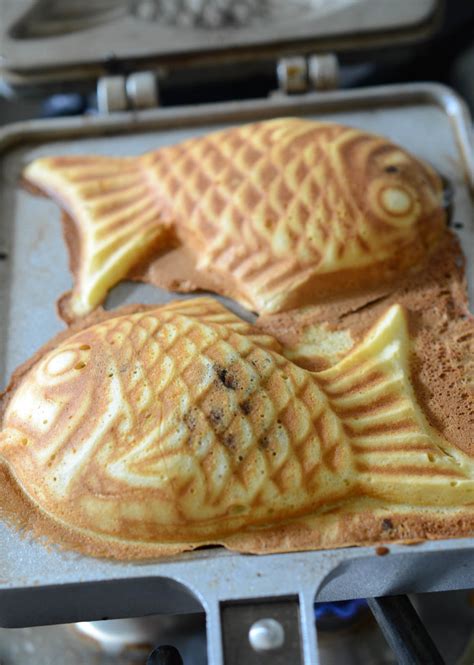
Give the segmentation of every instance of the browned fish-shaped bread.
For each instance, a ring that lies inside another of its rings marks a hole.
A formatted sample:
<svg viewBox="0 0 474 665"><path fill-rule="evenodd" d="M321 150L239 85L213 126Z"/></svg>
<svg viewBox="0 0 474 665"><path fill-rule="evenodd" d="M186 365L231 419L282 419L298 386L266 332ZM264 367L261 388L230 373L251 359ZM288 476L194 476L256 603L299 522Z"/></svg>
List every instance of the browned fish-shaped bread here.
<svg viewBox="0 0 474 665"><path fill-rule="evenodd" d="M402 276L395 288L380 285L355 298L350 296L335 302L259 317L256 323L261 331L276 337L281 342L285 356L307 369L320 370L333 365L355 347L386 309L394 304L402 305L409 317L412 353L412 381L421 400L437 429L455 445L470 454L474 454L474 329L472 316L469 311L463 257L459 242L453 233L449 232L442 244L430 258L427 265L419 274Z"/></svg>
<svg viewBox="0 0 474 665"><path fill-rule="evenodd" d="M323 301L389 281L406 270L418 270L444 233L443 184L433 169L387 139L341 125L293 118L283 118L220 131L134 157L75 156L39 158L23 171L27 181L55 199L68 215L68 240L74 277L74 288L61 303L62 317L70 321L88 314L104 300L109 289L129 275L184 292L201 288L227 295L260 314Z"/></svg>
<svg viewBox="0 0 474 665"><path fill-rule="evenodd" d="M310 372L288 360L279 341L241 320L212 299L204 298L157 307L120 310L55 339L18 371L4 397L0 436L0 457L32 513L53 526L62 538L91 553L127 557L139 557L181 551L212 542L247 551L277 551L356 544L382 538L376 523L405 524L405 530L392 532L393 538L434 537L448 533L456 521L458 536L473 526L474 461L471 455L453 444L436 429L414 389L411 363L412 343L404 309L395 304L385 310L355 347L340 361L324 371Z"/></svg>

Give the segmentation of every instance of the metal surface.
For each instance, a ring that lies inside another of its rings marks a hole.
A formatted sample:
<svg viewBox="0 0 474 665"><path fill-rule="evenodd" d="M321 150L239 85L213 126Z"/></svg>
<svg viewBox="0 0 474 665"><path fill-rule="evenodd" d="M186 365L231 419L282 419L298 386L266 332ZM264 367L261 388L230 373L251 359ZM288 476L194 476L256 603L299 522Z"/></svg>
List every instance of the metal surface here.
<svg viewBox="0 0 474 665"><path fill-rule="evenodd" d="M387 641L397 656L398 665L444 665L444 661L407 596L388 596L383 598L368 598L367 601Z"/></svg>
<svg viewBox="0 0 474 665"><path fill-rule="evenodd" d="M386 46L389 39L392 46L418 40L429 35L437 24L441 3L437 0L265 0L251 3L254 9L240 18L237 25L219 25L218 29L202 26L179 25L179 21L169 21L163 8L143 14L135 10L143 4L126 0L81 0L0 0L0 49L4 74L14 85L34 81L36 85L59 78L70 80L101 76L110 71L110 63L123 63L126 72L158 65L196 66L204 62L250 60L326 50L334 51ZM176 15L175 2L166 3Z"/></svg>
<svg viewBox="0 0 474 665"><path fill-rule="evenodd" d="M225 665L288 665L301 665L302 659L301 637L299 627L299 613L298 602L296 598L289 598L275 602L263 602L258 599L251 599L245 603L226 603L222 606L221 613L223 648Z"/></svg>
<svg viewBox="0 0 474 665"><path fill-rule="evenodd" d="M285 632L284 628L280 622L272 618L265 618L256 621L249 629L248 638L249 643L255 651L270 651L281 648L285 642ZM296 632L298 632L298 625L296 624Z"/></svg>
<svg viewBox="0 0 474 665"><path fill-rule="evenodd" d="M318 90L324 90L337 89L339 82L339 65L337 57L333 54L320 54L308 57L308 81L311 89Z"/></svg>
<svg viewBox="0 0 474 665"><path fill-rule="evenodd" d="M158 106L159 102L158 87L155 73L143 71L132 74L127 77L126 86L127 96L131 104L132 108L139 109L154 108Z"/></svg>
<svg viewBox="0 0 474 665"><path fill-rule="evenodd" d="M307 62L305 56L293 56L280 59L277 65L277 77L279 88L283 92L291 94L306 92L308 85Z"/></svg>
<svg viewBox="0 0 474 665"><path fill-rule="evenodd" d="M61 327L54 310L54 299L71 285L65 250L59 229L59 211L51 201L35 198L17 186L22 166L39 155L93 152L121 155L133 154L233 123L288 114L330 119L385 134L433 164L453 187L453 219L468 259L468 278L472 296L474 255L472 202L469 189L474 183L473 157L469 121L461 101L448 89L433 85L408 85L250 102L121 114L106 117L37 121L9 127L0 133L0 254L7 257L0 261L0 364L4 383L13 369ZM131 563L92 559L41 544L0 523L0 625L17 626L203 610L207 612L209 663L222 663L220 604L224 602L289 597L298 598L302 649L305 663L317 663L313 600L328 600L474 587L473 539L427 542L412 547L392 545L388 556L380 557L369 547L265 556L244 556L210 548L157 562ZM108 306L129 302L164 302L177 296L149 286L124 283L112 291Z"/></svg>
<svg viewBox="0 0 474 665"><path fill-rule="evenodd" d="M159 103L158 90L158 85L154 72L140 71L126 77L121 75L101 77L97 82L97 103L98 111L105 114L125 111L131 109L145 109L157 107Z"/></svg>
<svg viewBox="0 0 474 665"><path fill-rule="evenodd" d="M339 67L337 57L333 54L317 54L307 58L304 56L295 56L282 58L278 61L276 70L278 86L281 91L287 94L297 94L311 90L329 90L337 88L339 77Z"/></svg>
<svg viewBox="0 0 474 665"><path fill-rule="evenodd" d="M128 103L125 77L120 75L110 76L100 78L97 83L97 104L99 112L104 113L109 113L113 112L124 111L128 109Z"/></svg>

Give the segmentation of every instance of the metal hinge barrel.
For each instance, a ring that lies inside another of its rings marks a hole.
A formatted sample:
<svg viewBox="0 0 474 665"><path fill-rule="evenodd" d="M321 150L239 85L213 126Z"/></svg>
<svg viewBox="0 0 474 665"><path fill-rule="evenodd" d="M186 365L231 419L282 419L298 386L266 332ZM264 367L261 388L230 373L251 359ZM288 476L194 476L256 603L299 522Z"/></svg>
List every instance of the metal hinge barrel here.
<svg viewBox="0 0 474 665"><path fill-rule="evenodd" d="M286 94L299 94L311 91L316 91L331 90L338 87L339 79L339 66L337 56L331 53L326 54L319 54L307 56L293 56L280 59L277 64L277 78L280 91Z"/></svg>
<svg viewBox="0 0 474 665"><path fill-rule="evenodd" d="M155 73L151 71L134 72L127 76L120 75L103 77L98 80L97 85L97 104L99 112L104 113L110 113L123 111L154 108L159 106L159 90L157 77Z"/></svg>

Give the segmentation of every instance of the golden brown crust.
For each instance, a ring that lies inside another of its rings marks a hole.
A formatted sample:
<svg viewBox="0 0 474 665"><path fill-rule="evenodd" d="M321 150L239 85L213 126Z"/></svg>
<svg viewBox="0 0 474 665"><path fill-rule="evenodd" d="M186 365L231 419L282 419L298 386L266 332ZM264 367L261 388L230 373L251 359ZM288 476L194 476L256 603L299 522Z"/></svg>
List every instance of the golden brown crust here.
<svg viewBox="0 0 474 665"><path fill-rule="evenodd" d="M93 156L48 157L36 160L25 169L25 178L48 194L75 219L76 232L66 231L74 280L72 293L61 301L59 312L68 322L91 311L103 301L109 289L128 275L176 290L212 289L259 313L281 311L317 302L339 299L349 292L354 296L375 284L390 284L400 271L418 270L436 247L447 223L442 201L442 181L432 168L384 138L341 125L286 118L233 128L159 149L134 159ZM185 251L174 252L178 243Z"/></svg>
<svg viewBox="0 0 474 665"><path fill-rule="evenodd" d="M396 302L404 306L408 313L411 333L413 338L412 376L416 393L432 424L447 440L470 456L474 456L474 320L467 307L467 291L464 269L464 259L457 239L451 231L447 231L444 243L432 257L424 270L418 274L400 277L395 288L387 289L382 286L356 298L346 298L334 303L259 318L255 324L266 332L275 335L285 346L297 348L306 331L315 325L323 324L333 331L348 331L356 344L385 308ZM298 358L292 355L293 360L310 369L322 369L326 360L320 356Z"/></svg>
<svg viewBox="0 0 474 665"><path fill-rule="evenodd" d="M45 545L75 550L89 556L127 560L147 560L165 557L212 545L221 545L230 550L245 553L264 554L321 549L330 549L356 545L397 544L408 545L426 540L474 536L474 510L453 508L440 510L418 508L414 514L413 508L364 499L353 501L350 506L343 505L324 515L309 516L286 523L242 532L217 542L173 543L130 543L111 538L99 540L87 533L69 529L41 514L18 487L8 470L0 464L0 482L2 489L0 496L0 517L18 531L20 537L40 539Z"/></svg>
<svg viewBox="0 0 474 665"><path fill-rule="evenodd" d="M211 544L222 544L232 549L257 553L333 547L380 542L400 542L426 538L468 535L472 534L474 517L468 504L462 507L405 506L378 497L380 490L372 492L355 488L339 502L333 497L323 509L324 503L319 503L318 512L306 514L269 526L255 524L249 528L245 527L230 535L219 534L214 537L188 537L184 543L161 537L159 542L148 539L137 540L125 531L123 541L118 532L94 534L86 524L76 520L73 527L67 526L59 514L57 519L49 518L19 492L13 479L5 469L2 511L19 526L25 526L37 536L41 535L94 556L112 556L116 558L147 558L166 555ZM78 332L103 321L154 309L153 306L129 306L114 312L98 312L50 341L33 358L18 369L1 401L2 412L6 409L12 396L26 375L44 355ZM323 373L318 380L323 388L332 381L331 374ZM337 404L337 392L332 394L333 406L342 418L347 417ZM421 470L407 467L407 473L420 474ZM383 468L372 466L372 472L383 473ZM333 463L329 455L326 459L329 469ZM356 383L355 389L359 394L363 387ZM413 331L420 324L414 320ZM358 470L363 472L363 464L359 463ZM342 457L335 468L344 463ZM424 363L431 363L428 357ZM224 374L221 381L227 381Z"/></svg>
<svg viewBox="0 0 474 665"><path fill-rule="evenodd" d="M133 280L152 283L163 288L179 291L186 291L207 288L207 284L201 287L197 283L190 288L174 288L179 285L176 277L174 282L165 276L172 266L177 275L180 268L180 263L176 261L176 250L170 249L165 251L161 251L162 239L161 235L155 243L151 242L139 261L126 278ZM81 249L80 234L75 219L65 210L61 210L61 223L63 235L68 252L69 262L69 269L73 277L74 284L78 279L78 274L81 264ZM72 325L77 319L71 307L71 299L73 295L73 289L61 294L57 302L57 312L60 318L68 325ZM152 268L155 261L159 262L162 256L167 259L165 269L161 271L162 277L157 279L147 279L147 275ZM172 247L177 243L174 233L170 231L167 246ZM87 321L91 321L90 314L84 317ZM98 306L95 311L103 311L101 306ZM183 266L183 276L187 268ZM36 189L28 185L28 189Z"/></svg>
<svg viewBox="0 0 474 665"><path fill-rule="evenodd" d="M376 283L361 294L356 295L350 294L337 300L277 314L263 315L258 318L257 325L268 333L280 337L285 344L294 345L302 338L305 329L315 324L328 323L334 330L346 326L352 331L355 339L359 339L381 312L392 303L397 302L421 317L419 325L427 327L439 327L439 310L445 310L453 320L467 314L467 288L465 278L464 259L458 239L450 230L446 231L438 247L422 269L417 272L399 274L390 285Z"/></svg>
<svg viewBox="0 0 474 665"><path fill-rule="evenodd" d="M472 536L474 531L474 511L453 509L441 511L417 509L415 515L412 508L384 504L356 503L346 512L342 510L312 519L308 518L295 523L266 529L260 533L243 534L227 541L226 546L239 551L263 554L298 550L329 549L355 545L371 545L381 543L411 544L415 541Z"/></svg>
<svg viewBox="0 0 474 665"><path fill-rule="evenodd" d="M44 344L28 359L16 368L11 377L8 384L0 394L0 423L2 419L9 402L16 389L23 378L30 370L45 354L54 349L62 342L66 340L76 333L89 327L95 324L117 316L117 310L107 311L100 308L78 321L73 322L66 330L60 332L54 336ZM127 314L152 309L154 305L149 305L132 304L120 307L120 313Z"/></svg>
<svg viewBox="0 0 474 665"><path fill-rule="evenodd" d="M389 306L398 302L407 312L412 344L411 367L412 388L429 426L455 449L474 458L474 319L468 314L462 255L455 237L449 231L441 232L445 214L438 206L420 221L423 232L398 247L392 256L363 268L334 270L328 274L311 274L280 299L278 308L299 307L313 301L315 291L321 304L258 319L258 326L279 340L292 360L309 369L320 370L333 365L358 343ZM380 488L357 486L329 498L314 505L302 518L294 511L291 518L265 527L261 520L233 529L239 518L235 517L212 538L189 528L187 542L176 542L171 538L134 540L133 530L120 539L120 529L95 536L84 520L71 527L62 521L61 512L54 519L45 515L23 493L5 468L0 510L18 526L25 526L36 536L43 536L88 554L124 559L163 556L211 544L220 544L238 551L264 553L389 542L406 542L435 538L467 536L474 532L474 513L464 496L462 508L450 502L438 508L428 505L400 505L400 501L389 501ZM185 242L190 229L183 220L176 235L182 244L163 250L162 239L130 269L127 277L150 282L169 289L187 291L202 288L243 298L238 281L230 270L223 284L222 272L199 268L199 254ZM106 319L151 309L143 306L132 306L110 313L99 310L52 340L16 371L0 402L0 417L5 413L12 397L26 375L43 356L77 332ZM367 184L381 175L373 163L362 164L350 157L361 137L352 135L340 156L359 167L353 169L351 197L345 199L363 210L367 202L360 196ZM335 358L323 354L310 356L296 353L306 332L316 325L340 344ZM70 256L70 268L77 279L81 261L76 221L63 215L64 233ZM364 444L354 445L357 473L392 474L384 463L371 461ZM441 184L435 173L414 161L407 166L415 184L438 192ZM343 428L349 438L357 429L350 419L354 413L365 416L364 408L335 407L338 392L329 401L343 424L345 415L349 417ZM343 445L326 452L323 445L323 463L338 476L346 461ZM416 454L429 450L422 441L412 461L398 467L398 472L429 476L438 473L429 468L418 468ZM70 294L65 294L59 305L62 318L72 322L77 314L70 307ZM373 210L365 208L367 219L383 234L387 229ZM448 485L457 485L460 471L446 467L442 472ZM394 148L377 144L375 151L380 159ZM375 206L382 206L387 187L372 198ZM381 422L378 432L394 432L394 424ZM263 436L258 443L262 451L268 447L269 441ZM397 449L384 446L387 459ZM393 492L394 480L387 479L387 490ZM396 424L399 434L404 428L403 419ZM257 498L253 507L260 508L264 501ZM180 155L171 149L167 160ZM230 438L226 444L232 448L236 441ZM362 381L360 391L368 385Z"/></svg>
<svg viewBox="0 0 474 665"><path fill-rule="evenodd" d="M215 291L219 289L223 295L230 295L232 280L230 275L225 285L214 276L197 269L195 256L190 249L181 246L161 253L157 256L152 256L139 262L126 277L131 280L153 284L155 286L172 291L186 293L197 291Z"/></svg>

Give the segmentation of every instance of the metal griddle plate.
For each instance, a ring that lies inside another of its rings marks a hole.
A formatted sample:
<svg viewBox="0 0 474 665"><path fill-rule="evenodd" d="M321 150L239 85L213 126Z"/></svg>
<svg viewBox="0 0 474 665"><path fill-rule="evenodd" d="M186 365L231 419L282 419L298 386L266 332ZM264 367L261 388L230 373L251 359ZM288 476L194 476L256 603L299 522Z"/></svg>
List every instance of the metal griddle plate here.
<svg viewBox="0 0 474 665"><path fill-rule="evenodd" d="M4 384L14 368L62 327L53 310L56 297L70 286L65 247L60 233L58 208L48 200L35 198L18 188L18 177L25 163L41 155L93 152L117 155L136 154L229 124L282 115L301 115L334 120L384 134L433 164L454 186L454 221L464 226L459 232L468 259L469 281L473 296L474 222L469 190L474 180L473 154L470 142L470 121L462 103L450 90L437 85L419 84L257 101L155 111L102 117L30 122L11 126L0 133L0 211L0 251L9 255L0 264L0 360ZM305 662L317 663L313 610L314 599L327 600L474 587L473 539L446 540L410 546L390 546L390 556L378 557L372 547L261 556L239 555L215 547L155 562L129 563L95 559L45 546L21 536L5 524L0 524L0 624L8 627L199 610L207 611L209 662L216 664L222 660L220 603L224 601L289 597L299 599L299 622ZM123 284L115 289L108 303L115 305L125 302L163 302L174 297L151 286Z"/></svg>

